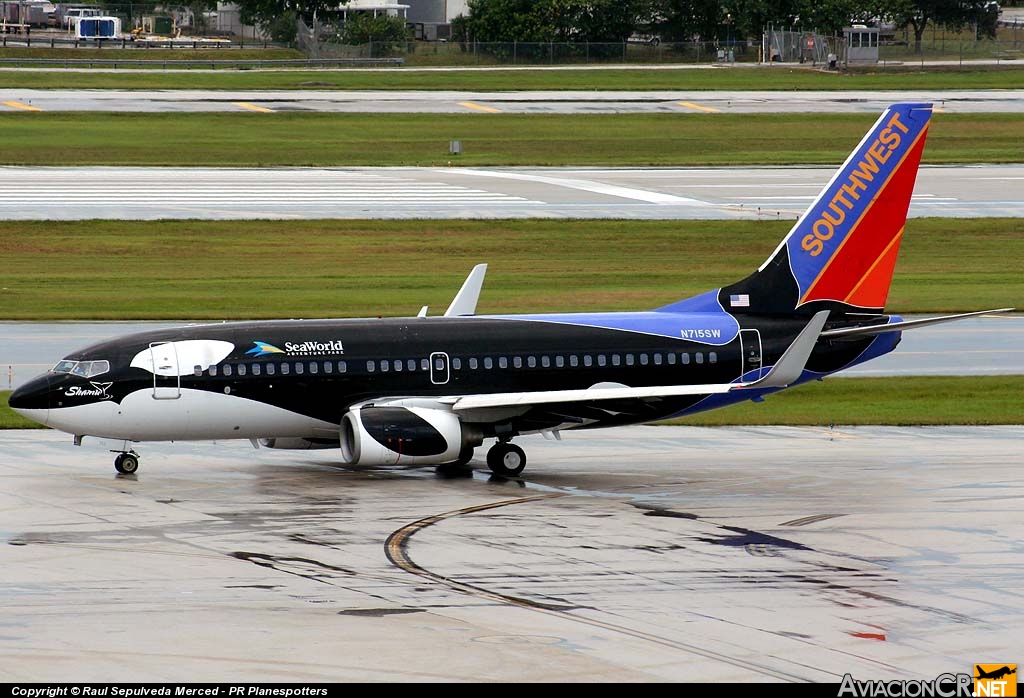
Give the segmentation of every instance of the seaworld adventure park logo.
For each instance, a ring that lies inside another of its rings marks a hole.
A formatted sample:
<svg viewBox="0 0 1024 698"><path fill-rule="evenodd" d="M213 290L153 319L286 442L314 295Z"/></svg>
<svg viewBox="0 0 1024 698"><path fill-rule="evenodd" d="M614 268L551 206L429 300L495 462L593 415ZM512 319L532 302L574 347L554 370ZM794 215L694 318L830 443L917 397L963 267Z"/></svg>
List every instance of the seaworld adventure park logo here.
<svg viewBox="0 0 1024 698"><path fill-rule="evenodd" d="M344 354L343 344L341 340L328 340L326 341L305 341L297 343L285 342L283 349L271 344L260 341L254 341L254 347L245 354L257 357L279 354L287 356L303 356L336 355Z"/></svg>

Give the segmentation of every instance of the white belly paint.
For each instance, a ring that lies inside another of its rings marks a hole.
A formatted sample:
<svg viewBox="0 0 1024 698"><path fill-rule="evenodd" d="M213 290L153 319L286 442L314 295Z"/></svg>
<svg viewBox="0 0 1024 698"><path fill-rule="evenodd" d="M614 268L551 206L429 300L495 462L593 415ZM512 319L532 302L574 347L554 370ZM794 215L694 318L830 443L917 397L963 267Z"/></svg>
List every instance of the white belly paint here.
<svg viewBox="0 0 1024 698"><path fill-rule="evenodd" d="M154 399L152 389L139 390L126 396L120 405L110 400L72 407L50 409L47 421L49 426L72 434L137 441L177 441L243 438L302 437L324 436L323 430L338 431L338 425L312 418L257 401L241 397L183 388L179 399Z"/></svg>

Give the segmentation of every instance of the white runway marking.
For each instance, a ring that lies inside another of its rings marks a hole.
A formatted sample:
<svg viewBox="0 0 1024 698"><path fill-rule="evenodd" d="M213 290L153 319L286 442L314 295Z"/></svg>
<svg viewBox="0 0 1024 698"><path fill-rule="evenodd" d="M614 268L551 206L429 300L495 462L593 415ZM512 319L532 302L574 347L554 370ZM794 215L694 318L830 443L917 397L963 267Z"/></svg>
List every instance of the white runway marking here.
<svg viewBox="0 0 1024 698"><path fill-rule="evenodd" d="M681 197L675 195L629 187L607 184L594 181L566 177L498 171L489 171L461 168L457 170L447 170L447 173L471 176L507 179L534 182L567 188L658 204L706 205L706 203L696 199Z"/></svg>

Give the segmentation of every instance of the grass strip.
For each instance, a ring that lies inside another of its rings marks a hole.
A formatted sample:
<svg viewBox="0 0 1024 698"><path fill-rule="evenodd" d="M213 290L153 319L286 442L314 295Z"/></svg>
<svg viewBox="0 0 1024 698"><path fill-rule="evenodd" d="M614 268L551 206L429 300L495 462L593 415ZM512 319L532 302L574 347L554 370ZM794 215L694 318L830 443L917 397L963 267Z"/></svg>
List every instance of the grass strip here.
<svg viewBox="0 0 1024 698"><path fill-rule="evenodd" d="M768 257L792 222L724 221L525 220L471 220L155 221L7 221L0 239L0 320L220 319L413 315L426 303L437 313L447 306L472 266L485 261L491 266L480 306L481 313L649 309L742 279ZM1024 305L1024 229L1019 219L912 219L908 222L887 306L894 312L949 312Z"/></svg>
<svg viewBox="0 0 1024 698"><path fill-rule="evenodd" d="M177 71L149 70L122 72L80 71L0 71L0 88L153 90L158 89L232 90L472 90L476 91L557 90L615 91L624 90L771 90L775 91L808 90L975 90L1024 88L1024 69L1019 65L1002 66L929 67L905 66L859 70L842 74L796 67L711 67L700 69L620 69L598 68L577 69L459 70L428 71L403 69L363 70L269 70ZM129 51L137 59L170 59L170 51ZM75 51L79 58L115 58L113 49L93 52ZM211 52L199 50L197 58L207 60ZM241 60L243 54L232 51L228 56ZM2 57L16 57L11 48Z"/></svg>
<svg viewBox="0 0 1024 698"><path fill-rule="evenodd" d="M664 423L696 426L743 426L766 425L802 426L853 425L924 426L1024 424L1024 376L929 376L910 377L829 379L769 395L763 403L747 403ZM7 405L9 392L0 392L0 429L19 429L40 427L13 412Z"/></svg>
<svg viewBox="0 0 1024 698"><path fill-rule="evenodd" d="M839 164L877 118L877 114L655 114L413 114L309 113L252 113L237 107L238 112L198 113L10 112L0 114L0 130L4 135L0 165L115 165L255 167L288 166L600 165L647 166ZM924 159L927 164L1024 162L1024 114L937 114L933 120ZM463 154L455 157L448 154L450 140L462 140Z"/></svg>

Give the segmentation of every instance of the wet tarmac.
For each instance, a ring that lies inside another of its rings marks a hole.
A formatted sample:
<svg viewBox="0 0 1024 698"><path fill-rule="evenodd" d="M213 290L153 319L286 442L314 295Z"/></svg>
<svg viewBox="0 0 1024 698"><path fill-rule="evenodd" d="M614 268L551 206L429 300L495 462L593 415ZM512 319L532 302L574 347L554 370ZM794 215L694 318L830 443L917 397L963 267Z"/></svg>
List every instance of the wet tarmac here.
<svg viewBox="0 0 1024 698"><path fill-rule="evenodd" d="M975 661L1016 662L1022 655L1024 544L1024 427L944 428L729 428L634 427L566 435L562 443L519 438L532 461L521 481L490 478L478 449L474 471L439 474L432 468L342 467L335 452L254 451L248 443L142 445L139 475L116 477L103 441L72 447L71 437L48 431L0 431L0 673L8 681L298 681L346 680L657 681L839 681L847 671L858 679L934 678L940 672L967 672Z"/></svg>

